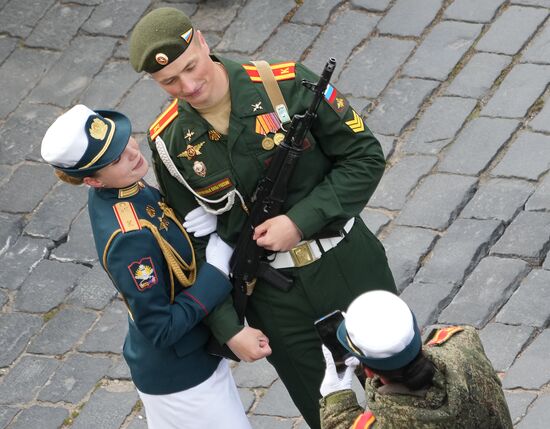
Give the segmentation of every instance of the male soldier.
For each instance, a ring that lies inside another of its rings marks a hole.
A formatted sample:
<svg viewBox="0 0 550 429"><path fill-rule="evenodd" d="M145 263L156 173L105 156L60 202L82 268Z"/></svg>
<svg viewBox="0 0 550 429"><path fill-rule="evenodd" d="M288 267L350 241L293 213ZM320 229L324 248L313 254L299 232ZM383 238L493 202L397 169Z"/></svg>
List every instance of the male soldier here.
<svg viewBox="0 0 550 429"><path fill-rule="evenodd" d="M485 354L476 330L471 327L448 327L437 330L423 347L415 317L406 304L397 296L384 291L372 291L362 295L352 302L337 332L340 343L361 362L368 378L365 387L367 413L358 405L355 395L350 389L353 368L352 357L346 362L349 366L344 374L339 376L336 372L331 354L323 347L327 365L326 373L321 388L321 419L323 429L351 428L355 429L374 428L387 429L396 428L444 429L473 428L512 429L512 422L499 379Z"/></svg>
<svg viewBox="0 0 550 429"><path fill-rule="evenodd" d="M380 145L348 102L333 86L329 86L289 185L283 214L270 219L255 228L253 237L257 244L273 252L271 265L293 279L293 286L286 292L259 279L249 300L246 315L249 324L260 329L268 336L273 353L269 358L309 426L314 429L319 427L318 387L323 377L324 366L319 339L314 330L313 321L333 309L346 307L356 296L376 286L395 292L395 287L383 247L358 216L380 180L385 164ZM301 84L302 78L315 82L319 78L299 63L289 62L271 64L267 68L281 92L285 107L276 111L255 65L238 63L212 54L202 35L182 12L172 8L160 8L152 11L138 22L130 38L130 62L137 72L146 71L175 100L150 128L149 138L157 180L169 203L181 215L187 213L201 203L218 215L217 233L227 242L234 244L242 231L251 203L251 197L285 132L289 118L306 110L314 94ZM226 331L214 333L221 342L232 336L240 327L235 313L226 312Z"/></svg>

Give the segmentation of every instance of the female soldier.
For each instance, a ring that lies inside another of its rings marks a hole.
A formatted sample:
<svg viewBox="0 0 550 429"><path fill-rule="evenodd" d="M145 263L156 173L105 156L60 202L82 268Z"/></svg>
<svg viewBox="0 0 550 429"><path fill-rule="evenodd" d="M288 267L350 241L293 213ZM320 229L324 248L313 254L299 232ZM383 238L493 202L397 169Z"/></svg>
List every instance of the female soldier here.
<svg viewBox="0 0 550 429"><path fill-rule="evenodd" d="M226 360L206 353L206 345L210 332L201 320L226 298L231 289L228 277L228 263L232 250L215 234L211 234L206 250L206 263L198 265L188 235L172 211L163 201L158 191L141 180L148 170L148 165L131 133L130 120L120 113L112 111L93 111L82 105L77 105L61 116L50 126L42 142L42 157L56 169L56 174L63 180L73 184L83 183L90 186L88 206L95 243L100 262L127 305L129 329L122 351L144 406L150 428L213 427L223 421L231 428L250 428ZM246 328L229 341L254 341L264 354L271 353L267 339L258 329ZM214 224L209 231L200 231L205 234L216 229Z"/></svg>

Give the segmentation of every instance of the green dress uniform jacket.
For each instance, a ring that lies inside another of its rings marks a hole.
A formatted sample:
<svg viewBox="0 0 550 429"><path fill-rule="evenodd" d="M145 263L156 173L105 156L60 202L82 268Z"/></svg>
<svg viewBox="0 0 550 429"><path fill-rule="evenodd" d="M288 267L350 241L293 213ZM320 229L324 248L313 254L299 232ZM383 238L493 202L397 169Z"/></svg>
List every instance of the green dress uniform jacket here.
<svg viewBox="0 0 550 429"><path fill-rule="evenodd" d="M170 217L171 210L165 205L158 190L140 182L126 189L90 189L88 205L92 228L99 259L127 306L129 314L129 328L123 348L123 355L130 369L133 381L140 391L150 394L170 394L196 386L208 378L218 366L220 359L207 353L205 347L210 335L209 329L200 322L215 306L226 298L232 287L227 276L210 264L204 263L196 272L196 279L190 287L183 287L174 270L175 258L180 260L179 266L189 266L194 258L193 250L183 229L175 217Z"/></svg>
<svg viewBox="0 0 550 429"><path fill-rule="evenodd" d="M421 429L469 429L476 428L509 429L513 427L511 419L499 379L486 355L476 330L470 327L465 327L446 341L423 347L424 354L436 365L436 372L432 386L425 392L406 392L406 388L400 389L396 387L385 392L378 377L368 379L365 388L367 409L374 415L374 419L363 419L365 424L358 424L363 411L357 403L356 395L350 389L328 395L321 400L321 417L323 429L365 428L386 429L416 428Z"/></svg>
<svg viewBox="0 0 550 429"><path fill-rule="evenodd" d="M384 289L395 292L395 286L382 245L357 216L373 193L384 171L385 161L380 145L355 111L334 87L330 86L322 103L288 188L288 196L283 212L297 225L305 239L338 235L343 225L351 218L356 217L354 226L342 242L315 262L303 267L283 269L283 273L293 278L293 285L288 293L259 280L248 304L246 316L250 325L260 329L269 337L273 353L268 359L273 364L295 403L312 429L319 427L319 387L323 378L324 366L319 339L313 327L314 320L338 308L345 309L354 298L367 290ZM172 176L160 159L154 140L158 134L164 142L177 169L196 193L210 199L218 199L236 187L247 205L274 152L262 143L265 137L275 137L274 132L285 132L274 121L273 108L253 66L213 57L223 64L228 74L231 99L231 110L228 136L221 135L185 101L180 100L170 108L153 124L149 138L157 180L168 202L181 216L197 206L196 198ZM319 78L300 63L284 63L272 66L291 116L306 111L314 95L301 84L302 79L316 82ZM234 244L242 230L247 214L237 198L232 209L218 216L217 232L226 242ZM224 330L211 329L222 343L239 329L235 313L225 313Z"/></svg>

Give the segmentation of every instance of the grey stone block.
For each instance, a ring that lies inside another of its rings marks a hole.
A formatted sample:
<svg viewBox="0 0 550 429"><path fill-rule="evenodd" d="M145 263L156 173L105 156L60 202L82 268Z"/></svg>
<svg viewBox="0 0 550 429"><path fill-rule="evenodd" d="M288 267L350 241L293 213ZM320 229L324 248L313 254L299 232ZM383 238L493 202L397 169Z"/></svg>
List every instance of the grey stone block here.
<svg viewBox="0 0 550 429"><path fill-rule="evenodd" d="M340 71L342 66L351 53L353 49L366 39L374 28L379 19L378 16L369 15L363 12L354 10L347 10L338 15L328 24L324 28L314 43L304 63L307 66L318 73L320 73L329 57L335 57L337 62L337 67L334 76L336 78ZM356 29L345 37L342 37L342 28L351 28Z"/></svg>
<svg viewBox="0 0 550 429"><path fill-rule="evenodd" d="M148 429L148 427L144 412L142 412L134 417L131 422L127 429Z"/></svg>
<svg viewBox="0 0 550 429"><path fill-rule="evenodd" d="M12 420L15 415L20 410L17 408L13 408L2 406L0 406L0 427L5 428Z"/></svg>
<svg viewBox="0 0 550 429"><path fill-rule="evenodd" d="M106 60L111 56L117 39L103 37L79 36L73 39L69 47L65 50L63 55L34 89L30 95L30 100L35 103L52 103L64 107L72 106L74 100L82 93L101 69Z"/></svg>
<svg viewBox="0 0 550 429"><path fill-rule="evenodd" d="M404 225L425 227L440 230L446 229L475 192L477 183L477 178L456 175L438 174L432 174L423 180L396 220L398 224ZM434 211L434 207L439 208Z"/></svg>
<svg viewBox="0 0 550 429"><path fill-rule="evenodd" d="M0 68L0 82L9 82L9 85L3 85L2 92L2 103L0 103L0 118L4 118L15 109L47 71L59 58L60 54L55 52L32 49L21 48L17 48L2 65ZM4 27L0 23L0 29ZM3 12L1 16L5 16Z"/></svg>
<svg viewBox="0 0 550 429"><path fill-rule="evenodd" d="M35 0L13 0L5 5L0 16L0 27L2 31L18 37L25 38L30 34L32 30L44 13L56 0L42 0L38 8Z"/></svg>
<svg viewBox="0 0 550 429"><path fill-rule="evenodd" d="M71 40L76 34L81 26L89 17L93 9L85 6L57 4L52 7L40 21L25 42L29 46L50 48L56 50L61 50L67 47Z"/></svg>
<svg viewBox="0 0 550 429"><path fill-rule="evenodd" d="M97 317L95 313L84 311L80 309L70 308L65 308L60 311L50 320L47 323L39 335L32 341L27 350L30 353L54 355L61 355L72 349L75 344L91 326L95 321Z"/></svg>
<svg viewBox="0 0 550 429"><path fill-rule="evenodd" d="M104 388L99 388L92 396L83 408L79 415L74 421L71 427L73 429L89 429L93 428L112 429L118 429L130 413L138 399L138 395L135 390L118 392L113 392L109 391Z"/></svg>
<svg viewBox="0 0 550 429"><path fill-rule="evenodd" d="M15 313L0 314L0 367L4 367L10 365L17 358L27 345L30 338L36 334L42 325L42 318L37 316L13 312Z"/></svg>
<svg viewBox="0 0 550 429"><path fill-rule="evenodd" d="M435 245L431 258L425 261L423 266L415 277L415 281L436 284L446 282L456 285L460 284L469 273L486 254L488 249L500 234L502 230L502 225L500 221L488 220L457 219Z"/></svg>
<svg viewBox="0 0 550 429"><path fill-rule="evenodd" d="M219 32L225 30L235 18L243 3L242 0L237 1L227 0L222 0L214 2L199 2L199 5L187 4L183 4L180 6L190 7L194 7L197 9L192 18L194 26L202 32L209 31ZM177 7L177 4L171 4L170 7ZM189 17L192 14L187 13Z"/></svg>
<svg viewBox="0 0 550 429"><path fill-rule="evenodd" d="M62 363L50 381L40 392L38 396L38 400L50 402L69 402L75 404L79 403L94 387L103 376L111 364L111 360L109 358L97 356L90 356L82 354L73 354Z"/></svg>
<svg viewBox="0 0 550 429"><path fill-rule="evenodd" d="M375 192L369 202L369 207L382 207L391 210L398 210L402 209L406 202L409 194L417 185L420 180L429 173L438 160L435 156L409 156L402 158L395 164L385 172Z"/></svg>
<svg viewBox="0 0 550 429"><path fill-rule="evenodd" d="M541 182L536 189L535 193L530 197L525 206L525 209L529 211L550 211L550 175L547 174Z"/></svg>
<svg viewBox="0 0 550 429"><path fill-rule="evenodd" d="M359 214L363 221L371 232L376 235L381 231L381 229L391 221L391 218L385 214L368 208L366 208Z"/></svg>
<svg viewBox="0 0 550 429"><path fill-rule="evenodd" d="M411 41L399 40L386 37L377 37L371 39L354 54L346 68L341 74L338 80L338 87L343 93L350 94L356 97L377 98L415 47L415 43ZM389 51L393 55L388 55Z"/></svg>
<svg viewBox="0 0 550 429"><path fill-rule="evenodd" d="M279 380L277 380L260 400L254 411L256 414L273 415L284 417L297 417L301 415L293 403L283 383Z"/></svg>
<svg viewBox="0 0 550 429"><path fill-rule="evenodd" d="M93 13L82 28L89 33L114 36L126 36L134 26L148 7L150 6L151 0L107 0L102 2L95 8Z"/></svg>
<svg viewBox="0 0 550 429"><path fill-rule="evenodd" d="M437 236L435 232L419 228L395 227L383 241L389 263L395 282L398 291L403 291L412 281L420 265L421 259L430 251Z"/></svg>
<svg viewBox="0 0 550 429"><path fill-rule="evenodd" d="M0 210L15 213L23 213L32 211L57 180L51 167L47 165L27 164L23 164L17 168L6 184L0 188Z"/></svg>
<svg viewBox="0 0 550 429"><path fill-rule="evenodd" d="M311 44L320 32L320 28L315 26L301 25L290 23L282 23L279 27L274 35L268 39L268 40L258 53L254 57L258 59L263 59L270 58L283 60L283 61L299 59L305 51ZM292 40L292 44L287 42ZM318 69L317 73L321 72Z"/></svg>
<svg viewBox="0 0 550 429"><path fill-rule="evenodd" d="M420 3L412 2L405 0L397 0L377 26L380 33L385 34L385 33L402 36L420 36L425 29L433 20L439 11L442 5L442 0L425 0Z"/></svg>
<svg viewBox="0 0 550 429"><path fill-rule="evenodd" d="M100 264L96 264L93 268L84 275L78 282L77 286L74 290L67 298L66 302L72 304L87 308L98 310L104 309L106 305L113 300L117 293L116 289Z"/></svg>
<svg viewBox="0 0 550 429"><path fill-rule="evenodd" d="M526 114L528 110L533 104L543 93L550 78L550 66L546 65L524 64L516 64L504 80L481 112L481 115L516 118L523 118Z"/></svg>
<svg viewBox="0 0 550 429"><path fill-rule="evenodd" d="M83 210L76 218L71 226L67 241L52 251L51 258L62 261L73 261L90 263L98 260L97 250L94 245L93 236L89 215L87 210Z"/></svg>
<svg viewBox="0 0 550 429"><path fill-rule="evenodd" d="M293 421L289 419L284 420L277 417L271 416L256 415L252 415L249 420L252 427L256 429L293 429Z"/></svg>
<svg viewBox="0 0 550 429"><path fill-rule="evenodd" d="M340 0L320 0L313 2L303 2L292 18L292 22L307 24L312 24L321 26L325 24L334 11L335 7L340 3Z"/></svg>
<svg viewBox="0 0 550 429"><path fill-rule="evenodd" d="M268 363L266 359L262 359L251 363L239 363L232 371L237 386L246 388L263 387L267 387L271 386L278 376L273 367Z"/></svg>
<svg viewBox="0 0 550 429"><path fill-rule="evenodd" d="M548 8L550 7L549 0L512 0L512 3L533 6L540 6Z"/></svg>
<svg viewBox="0 0 550 429"><path fill-rule="evenodd" d="M386 136L378 134L379 135L375 135L382 147L385 159L388 160L392 155L394 151L396 143L396 139L394 137L390 136Z"/></svg>
<svg viewBox="0 0 550 429"><path fill-rule="evenodd" d="M476 193L460 214L460 217L466 218L487 219L498 219L504 221L506 224L510 222L522 208L534 189L533 185L525 181L505 179L491 179L481 185Z"/></svg>
<svg viewBox="0 0 550 429"><path fill-rule="evenodd" d="M529 44L528 47L523 50L521 54L521 60L525 62L536 63L550 63L550 26L544 26L541 30L533 39Z"/></svg>
<svg viewBox="0 0 550 429"><path fill-rule="evenodd" d="M465 66L455 78L446 90L446 94L455 95L466 97L480 98L486 94L505 67L509 65L511 61L511 57L507 56L487 53L477 53L467 62Z"/></svg>
<svg viewBox="0 0 550 429"><path fill-rule="evenodd" d="M9 404L21 403L31 401L35 397L37 392L46 382L58 367L59 363L56 359L52 358L29 356L25 356L0 380L0 403Z"/></svg>
<svg viewBox="0 0 550 429"><path fill-rule="evenodd" d="M535 131L550 132L550 103L545 102L543 107L541 111L536 115L534 119L528 123L529 127Z"/></svg>
<svg viewBox="0 0 550 429"><path fill-rule="evenodd" d="M509 6L496 20L476 45L476 50L501 53L513 55L518 52L548 15L548 10L515 6ZM520 21L522 25L517 25Z"/></svg>
<svg viewBox="0 0 550 429"><path fill-rule="evenodd" d="M404 67L403 74L410 76L445 80L481 32L482 26L478 24L449 21L444 21L437 24L426 37L413 56Z"/></svg>
<svg viewBox="0 0 550 429"><path fill-rule="evenodd" d="M241 8L236 19L231 22L231 26L226 31L222 40L216 49L223 51L233 51L247 53L253 53L262 45L282 22L284 18L295 6L295 2L291 0L284 0L274 3L272 3L267 0L252 0L247 2L245 6Z"/></svg>
<svg viewBox="0 0 550 429"><path fill-rule="evenodd" d="M368 10L377 11L385 11L388 7L391 1L392 0L351 0L351 4L357 7L361 7Z"/></svg>
<svg viewBox="0 0 550 429"><path fill-rule="evenodd" d="M419 79L401 78L391 84L382 97L380 102L367 119L370 129L377 133L388 135L398 135L404 128L415 116L419 109L426 99L434 90L438 86L437 82Z"/></svg>
<svg viewBox="0 0 550 429"><path fill-rule="evenodd" d="M66 296L73 288L77 280L89 269L81 265L69 263L62 264L58 262L47 260L42 260L27 278L16 295L15 304L15 308L20 311L39 312L48 312L63 302Z"/></svg>
<svg viewBox="0 0 550 429"><path fill-rule="evenodd" d="M2 289L0 289L0 311L5 304L8 300L8 296L6 291Z"/></svg>
<svg viewBox="0 0 550 429"><path fill-rule="evenodd" d="M533 404L528 413L521 421L517 426L517 429L546 429L550 420L550 395L546 394L541 394L536 400Z"/></svg>
<svg viewBox="0 0 550 429"><path fill-rule="evenodd" d="M455 292L455 288L453 284L442 281L435 283L424 283L415 281L402 292L400 296L408 305L415 315L418 325L421 330L427 326L435 322L440 312L450 301Z"/></svg>
<svg viewBox="0 0 550 429"><path fill-rule="evenodd" d="M254 393L251 389L245 388L238 388L238 392L245 411L246 412L248 412L252 406L256 398Z"/></svg>
<svg viewBox="0 0 550 429"><path fill-rule="evenodd" d="M123 303L119 301L116 301L107 307L98 323L94 327L90 333L86 337L79 350L85 352L109 352L119 354L121 353L123 343L128 329L127 325L128 313Z"/></svg>
<svg viewBox="0 0 550 429"><path fill-rule="evenodd" d="M421 117L413 133L412 133L404 147L403 151L407 153L415 153L436 154L452 140L476 105L477 101L473 99L467 99L455 97L439 97L426 110Z"/></svg>
<svg viewBox="0 0 550 429"><path fill-rule="evenodd" d="M541 263L546 254L550 240L550 213L534 212L522 212L513 221L500 239L491 250L492 254L513 256L531 259Z"/></svg>
<svg viewBox="0 0 550 429"><path fill-rule="evenodd" d="M515 424L519 422L523 418L527 412L527 409L530 405L537 397L536 393L522 392L511 392L507 391L509 392L505 392L505 396L513 423Z"/></svg>
<svg viewBox="0 0 550 429"><path fill-rule="evenodd" d="M438 166L438 170L451 173L471 175L478 175L487 168L490 163L497 155L519 125L518 121L514 120L494 118L486 118L482 117L475 119L467 124L445 154L443 160Z"/></svg>
<svg viewBox="0 0 550 429"><path fill-rule="evenodd" d="M15 38L4 36L5 37L0 37L0 66L4 60L8 57L15 48L17 43Z"/></svg>
<svg viewBox="0 0 550 429"><path fill-rule="evenodd" d="M498 372L503 372L509 369L516 357L521 351L533 332L533 328L523 325L515 326L497 323L489 323L479 332L486 354L490 360L494 368Z"/></svg>
<svg viewBox="0 0 550 429"><path fill-rule="evenodd" d="M128 366L122 356L117 356L112 359L111 365L105 374L109 379L127 380L131 380L131 374Z"/></svg>
<svg viewBox="0 0 550 429"><path fill-rule="evenodd" d="M483 23L491 21L499 7L506 1L504 0L486 0L482 2L475 0L456 0L444 11L444 18L447 19L475 22L481 22Z"/></svg>
<svg viewBox="0 0 550 429"><path fill-rule="evenodd" d="M181 3L181 0L173 1L167 1L158 3L154 7L172 7L180 10L190 17L192 16L192 19L194 27L202 31L204 27L197 25L196 18L197 14L195 12L197 11L199 0L192 0L189 2ZM232 6L235 8L241 6L242 0L238 0L233 2L229 0L218 0L215 4L219 7L216 10L220 12L220 16L228 9ZM219 19L224 19L232 15L226 14L228 15L224 15Z"/></svg>
<svg viewBox="0 0 550 429"><path fill-rule="evenodd" d="M550 381L550 361L547 356L550 352L550 330L547 329L539 334L516 361L504 377L503 382L503 387L511 389L520 387L526 389L538 389Z"/></svg>
<svg viewBox="0 0 550 429"><path fill-rule="evenodd" d="M9 178L12 174L14 170L14 168L10 166L6 165L1 165L0 163L0 188L6 182L7 182Z"/></svg>
<svg viewBox="0 0 550 429"><path fill-rule="evenodd" d="M550 271L535 269L528 275L514 294L496 317L497 322L512 324L520 324L538 327L545 327L550 317L550 310L547 304L550 297L550 291L548 287L550 280Z"/></svg>
<svg viewBox="0 0 550 429"><path fill-rule="evenodd" d="M491 176L516 177L532 180L536 180L550 168L550 136L534 133L522 132L508 150L506 154L497 166L491 172Z"/></svg>
<svg viewBox="0 0 550 429"><path fill-rule="evenodd" d="M22 227L22 219L20 216L12 215L0 212L0 256L4 253L16 242L18 238L21 233ZM3 287L8 287L2 284L4 283L0 283Z"/></svg>
<svg viewBox="0 0 550 429"><path fill-rule="evenodd" d="M485 257L477 266L448 306L442 311L437 322L445 324L459 324L464 323L482 329L514 292L528 269L526 262L519 260L514 260L492 257Z"/></svg>
<svg viewBox="0 0 550 429"><path fill-rule="evenodd" d="M27 429L31 428L50 429L57 429L63 425L64 420L69 414L68 410L58 407L51 407L35 405L27 409L22 410L14 421L10 426L10 429Z"/></svg>

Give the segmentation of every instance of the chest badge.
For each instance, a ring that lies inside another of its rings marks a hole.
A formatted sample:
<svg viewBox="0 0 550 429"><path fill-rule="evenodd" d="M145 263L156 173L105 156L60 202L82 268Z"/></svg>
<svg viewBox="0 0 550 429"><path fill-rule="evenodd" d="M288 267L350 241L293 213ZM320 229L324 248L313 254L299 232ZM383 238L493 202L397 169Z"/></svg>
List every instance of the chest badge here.
<svg viewBox="0 0 550 429"><path fill-rule="evenodd" d="M260 101L256 103L251 105L252 109L253 107L253 112L256 112L258 110L263 110L262 103L261 101Z"/></svg>
<svg viewBox="0 0 550 429"><path fill-rule="evenodd" d="M220 133L217 131L213 129L208 131L208 136L211 141L219 141L221 138L222 137Z"/></svg>
<svg viewBox="0 0 550 429"><path fill-rule="evenodd" d="M191 141L192 138L195 133L192 131L188 129L184 137L186 139L189 141Z"/></svg>
<svg viewBox="0 0 550 429"><path fill-rule="evenodd" d="M168 231L169 222L168 221L165 217L163 212L163 215L159 217L158 216L159 224L159 230L164 230Z"/></svg>
<svg viewBox="0 0 550 429"><path fill-rule="evenodd" d="M206 167L203 161L194 161L193 168L194 172L199 176L201 177L205 177L206 175Z"/></svg>
<svg viewBox="0 0 550 429"><path fill-rule="evenodd" d="M156 213L155 209L152 206L148 205L146 207L146 212L148 215L148 216L152 218L155 217Z"/></svg>
<svg viewBox="0 0 550 429"><path fill-rule="evenodd" d="M191 160L195 157L202 154L200 150L204 144L206 142L201 142L201 143L194 145L192 145L188 144L186 150L177 155L178 158L184 157L189 160Z"/></svg>

